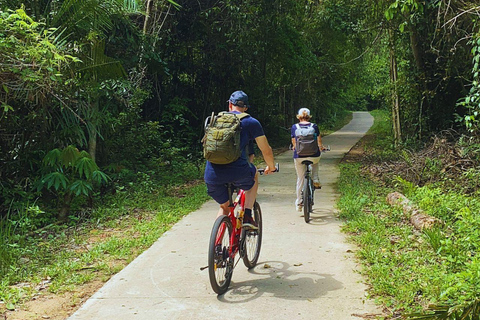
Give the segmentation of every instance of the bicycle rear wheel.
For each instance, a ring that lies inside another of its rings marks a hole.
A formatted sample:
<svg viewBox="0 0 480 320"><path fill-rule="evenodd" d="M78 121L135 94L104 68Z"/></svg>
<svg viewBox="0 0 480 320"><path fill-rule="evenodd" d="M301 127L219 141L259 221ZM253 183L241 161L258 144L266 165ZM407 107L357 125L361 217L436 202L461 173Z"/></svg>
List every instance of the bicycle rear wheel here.
<svg viewBox="0 0 480 320"><path fill-rule="evenodd" d="M231 245L230 241L233 227L230 220L227 216L223 216L217 218L214 224L211 235L209 244L208 261L209 277L212 288L219 295L226 292L230 283L233 270L233 264L229 255Z"/></svg>
<svg viewBox="0 0 480 320"><path fill-rule="evenodd" d="M310 189L311 182L311 178L312 177L309 176L305 177L305 179L303 189L303 204L304 218L306 223L309 223L310 219L310 214L312 205L311 202L311 187Z"/></svg>
<svg viewBox="0 0 480 320"><path fill-rule="evenodd" d="M243 259L245 266L250 269L256 266L259 258L261 246L262 238L262 217L260 205L256 201L253 210L253 219L257 222L258 228L257 230L249 230L244 228L242 231L242 235Z"/></svg>

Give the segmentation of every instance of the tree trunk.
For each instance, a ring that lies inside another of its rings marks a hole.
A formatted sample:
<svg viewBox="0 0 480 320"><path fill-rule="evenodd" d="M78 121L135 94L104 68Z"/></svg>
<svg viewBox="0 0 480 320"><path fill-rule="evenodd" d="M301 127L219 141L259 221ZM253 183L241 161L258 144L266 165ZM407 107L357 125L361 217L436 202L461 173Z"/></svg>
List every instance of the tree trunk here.
<svg viewBox="0 0 480 320"><path fill-rule="evenodd" d="M390 205L399 206L403 208L403 213L409 217L410 221L414 227L420 230L425 229L430 229L434 226L440 223L440 220L434 217L432 217L426 214L421 210L417 208L411 203L409 199L402 194L398 192L394 192L387 195L387 201Z"/></svg>
<svg viewBox="0 0 480 320"><path fill-rule="evenodd" d="M393 128L394 132L395 144L401 143L402 139L401 127L400 124L399 99L397 83L398 77L398 70L395 51L395 42L394 35L392 30L389 31L390 39L390 76L392 84L392 116Z"/></svg>
<svg viewBox="0 0 480 320"><path fill-rule="evenodd" d="M151 12L151 6L153 1L151 0L147 0L146 5L146 10L145 19L143 27L143 35L146 35L148 30L148 26L150 18Z"/></svg>
<svg viewBox="0 0 480 320"><path fill-rule="evenodd" d="M418 71L419 77L419 82L422 83L423 88L422 97L419 107L418 126L419 124L419 139L421 140L423 135L422 118L424 107L425 100L427 99L426 93L428 92L427 78L427 74L425 69L424 56L424 52L423 48L419 39L419 35L416 28L412 27L410 30L410 43L416 66ZM427 102L427 110L428 108L428 99Z"/></svg>
<svg viewBox="0 0 480 320"><path fill-rule="evenodd" d="M70 211L70 208L71 202L73 198L72 194L68 193L65 193L61 207L58 213L58 220L62 222L68 221L67 220L67 218Z"/></svg>
<svg viewBox="0 0 480 320"><path fill-rule="evenodd" d="M418 70L422 75L423 76L425 70L424 66L423 51L421 47L421 45L418 38L419 38L418 34L415 28L411 28L410 33L410 44L414 58L416 66Z"/></svg>
<svg viewBox="0 0 480 320"><path fill-rule="evenodd" d="M89 122L90 124L88 127L88 152L95 163L96 160L97 137L98 124L97 126L98 118L97 120L98 114L98 104L99 104L98 100L93 103L92 108L94 109L92 113L92 117Z"/></svg>

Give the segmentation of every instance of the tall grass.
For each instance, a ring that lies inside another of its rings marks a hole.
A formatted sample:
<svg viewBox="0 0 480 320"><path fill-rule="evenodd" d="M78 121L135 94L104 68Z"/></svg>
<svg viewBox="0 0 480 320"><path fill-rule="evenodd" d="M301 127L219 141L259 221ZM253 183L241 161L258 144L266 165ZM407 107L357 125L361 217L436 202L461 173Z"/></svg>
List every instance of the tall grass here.
<svg viewBox="0 0 480 320"><path fill-rule="evenodd" d="M14 242L15 234L13 225L8 221L9 213L6 217L0 220L0 278L4 278L8 272L12 265L14 265L17 258L14 248L15 247Z"/></svg>

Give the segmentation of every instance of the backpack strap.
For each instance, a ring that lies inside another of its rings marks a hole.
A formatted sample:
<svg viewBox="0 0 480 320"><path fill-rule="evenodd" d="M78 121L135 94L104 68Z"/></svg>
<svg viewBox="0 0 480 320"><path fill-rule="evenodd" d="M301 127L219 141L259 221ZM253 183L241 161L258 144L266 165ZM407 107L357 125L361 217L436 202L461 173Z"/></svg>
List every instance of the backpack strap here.
<svg viewBox="0 0 480 320"><path fill-rule="evenodd" d="M241 119L251 116L247 113L243 112L244 113L236 114L236 116L241 120L243 120Z"/></svg>
<svg viewBox="0 0 480 320"><path fill-rule="evenodd" d="M238 120L242 120L242 119L250 116L249 114L244 112L239 114L233 112L221 111L223 112L219 112L218 115L220 116L224 114L233 114L238 118L240 119Z"/></svg>

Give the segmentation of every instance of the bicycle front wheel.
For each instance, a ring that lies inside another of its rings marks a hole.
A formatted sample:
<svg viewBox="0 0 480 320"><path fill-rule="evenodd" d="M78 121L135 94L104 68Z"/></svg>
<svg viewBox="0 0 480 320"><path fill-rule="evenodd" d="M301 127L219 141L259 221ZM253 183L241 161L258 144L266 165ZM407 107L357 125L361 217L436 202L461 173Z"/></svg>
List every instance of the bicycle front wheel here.
<svg viewBox="0 0 480 320"><path fill-rule="evenodd" d="M243 246L244 250L243 259L245 266L250 269L256 266L259 258L261 246L262 238L262 217L260 205L256 201L253 210L253 219L257 222L258 228L257 230L249 230L244 228L242 231Z"/></svg>
<svg viewBox="0 0 480 320"><path fill-rule="evenodd" d="M311 203L311 190L310 186L311 184L311 179L308 175L305 179L303 189L303 204L304 218L306 223L309 223L310 219L310 213L312 204Z"/></svg>
<svg viewBox="0 0 480 320"><path fill-rule="evenodd" d="M223 216L217 218L214 224L211 235L209 244L208 261L209 277L212 288L219 295L226 292L230 283L233 270L233 264L231 261L229 254L231 246L230 241L233 227L230 220L227 216Z"/></svg>

